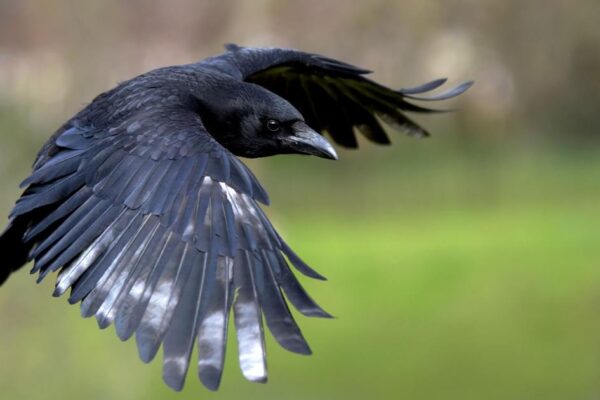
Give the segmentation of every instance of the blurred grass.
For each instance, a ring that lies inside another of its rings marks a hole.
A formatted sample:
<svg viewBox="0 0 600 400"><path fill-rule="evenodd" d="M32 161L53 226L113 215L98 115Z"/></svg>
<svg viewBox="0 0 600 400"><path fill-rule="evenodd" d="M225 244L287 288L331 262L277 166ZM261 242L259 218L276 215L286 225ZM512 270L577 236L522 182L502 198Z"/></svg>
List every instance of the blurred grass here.
<svg viewBox="0 0 600 400"><path fill-rule="evenodd" d="M600 215L600 150L591 146L585 149L520 141L462 141L457 133L422 141L400 138L392 149L368 146L361 152L344 152L337 163L307 158L300 163L288 156L250 163L271 194L273 206L267 209L287 240L304 259L330 279L324 283L300 278L311 294L337 318L333 320L297 318L315 353L311 358L289 354L268 339L270 382L265 386L245 382L238 371L233 333L222 388L216 395L201 388L192 370L183 394L175 394L161 383L159 361L145 367L138 361L134 343L120 344L113 332L100 333L92 320L80 320L77 308L51 298L51 280L36 288L26 272L14 276L0 293L1 354L0 389L3 398L164 399L168 398L355 399L592 399L600 396L600 317L600 277L597 234ZM18 193L15 185L27 170L7 159L0 179L5 183L1 205L3 216Z"/></svg>

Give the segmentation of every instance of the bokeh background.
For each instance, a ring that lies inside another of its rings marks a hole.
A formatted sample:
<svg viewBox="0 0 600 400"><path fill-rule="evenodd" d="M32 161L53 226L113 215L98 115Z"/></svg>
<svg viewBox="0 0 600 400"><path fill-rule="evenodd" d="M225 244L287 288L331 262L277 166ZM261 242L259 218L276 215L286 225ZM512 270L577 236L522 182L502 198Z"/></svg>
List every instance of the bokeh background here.
<svg viewBox="0 0 600 400"><path fill-rule="evenodd" d="M12 277L0 291L0 399L272 399L600 399L600 113L600 6L596 0L518 0L288 1L152 1L0 0L0 217L5 220L41 143L63 122L104 89L154 67L191 62L222 51L223 42L257 46L287 46L324 54L374 70L374 78L393 87L407 87L445 75L454 83L473 78L477 83L468 93L447 104L457 112L433 116L413 116L434 134L429 140L415 140L391 131L394 146L380 147L361 141L361 152L340 151L340 162L293 156L270 158L249 163L272 196L270 215L294 249L330 280L326 283L301 279L307 289L337 320L298 319L316 354L307 358L287 353L268 338L270 381L266 386L246 382L238 371L233 333L221 390L215 394L203 389L191 370L183 393L172 392L163 384L158 360L147 366L138 361L134 342L120 343L113 332L99 332L94 321L80 319L77 308L51 296L52 279L37 287L25 271Z"/></svg>

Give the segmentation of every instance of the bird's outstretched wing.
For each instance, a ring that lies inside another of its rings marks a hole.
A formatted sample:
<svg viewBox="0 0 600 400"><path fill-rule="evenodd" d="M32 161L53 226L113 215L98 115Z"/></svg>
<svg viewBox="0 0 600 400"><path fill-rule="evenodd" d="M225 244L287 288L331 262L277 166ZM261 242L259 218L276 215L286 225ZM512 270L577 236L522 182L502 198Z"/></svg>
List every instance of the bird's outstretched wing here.
<svg viewBox="0 0 600 400"><path fill-rule="evenodd" d="M104 329L114 322L118 336L124 341L135 334L141 359L147 363L154 358L161 344L164 352L163 378L168 385L177 390L182 388L195 341L199 348L199 378L209 389L216 389L220 383L226 346L228 319L231 308L236 329L241 369L247 379L264 382L267 377L262 316L275 338L285 349L308 355L310 349L291 315L283 295L302 313L309 316L329 316L305 292L289 268L286 259L301 272L314 278L323 278L299 259L276 232L256 201L268 203L266 193L246 166L211 137L196 114L178 108L138 111L117 126L101 130L72 120L55 138L52 150L39 159L31 176L22 183L27 189L14 208L11 219L18 222L29 216L33 218L23 240L34 245L30 256L40 280L50 272L59 271L55 295L61 295L71 287L70 303L81 302L82 316L96 316L99 326Z"/></svg>
<svg viewBox="0 0 600 400"><path fill-rule="evenodd" d="M365 77L369 71L326 57L289 49L268 49L246 48L231 44L226 46L229 55L228 61L234 64L241 74L241 79L260 85L288 100L303 114L308 125L322 133L327 132L338 145L355 149L358 145L354 131L354 127L371 141L381 144L390 144L389 139L376 117L380 118L386 123L411 135L418 136L428 136L425 130L406 116L403 111L426 113L438 111L412 104L409 100L433 101L449 99L463 93L471 86L473 82L466 82L442 93L428 97L421 94L440 88L447 79L438 79L416 87L396 90L392 90Z"/></svg>

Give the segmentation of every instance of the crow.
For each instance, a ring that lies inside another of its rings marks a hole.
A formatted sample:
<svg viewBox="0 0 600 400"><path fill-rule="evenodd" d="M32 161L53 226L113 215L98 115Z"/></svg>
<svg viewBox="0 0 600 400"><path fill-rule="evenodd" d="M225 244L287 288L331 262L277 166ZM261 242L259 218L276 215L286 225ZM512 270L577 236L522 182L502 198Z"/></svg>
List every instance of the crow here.
<svg viewBox="0 0 600 400"><path fill-rule="evenodd" d="M160 68L133 78L100 95L58 129L37 155L31 175L20 184L25 190L10 213L8 225L0 237L0 284L27 262L34 261L32 273L39 273L38 282L51 272L59 271L53 296L60 296L70 289L69 304L80 303L82 317L95 316L101 329L114 323L118 337L125 341L135 334L139 357L149 363L163 345L163 381L176 391L183 388L192 350L197 341L199 379L211 391L219 388L223 369L229 318L232 309L242 373L249 381L267 381L263 320L281 347L299 354L312 353L288 308L288 301L304 316L331 317L305 291L288 265L310 278L325 279L297 256L271 224L258 203L269 205L268 193L238 157L253 158L292 153L337 159L333 146L321 135L328 134L335 143L347 148L357 148L357 132L378 145L391 143L381 122L417 137L429 134L405 115L403 111L425 113L436 111L413 104L410 100L445 100L463 93L473 82L467 82L433 97L421 95L443 85L445 78L407 89L392 90L365 77L369 71L323 56L290 49L242 47L228 44L225 53L192 64Z"/></svg>

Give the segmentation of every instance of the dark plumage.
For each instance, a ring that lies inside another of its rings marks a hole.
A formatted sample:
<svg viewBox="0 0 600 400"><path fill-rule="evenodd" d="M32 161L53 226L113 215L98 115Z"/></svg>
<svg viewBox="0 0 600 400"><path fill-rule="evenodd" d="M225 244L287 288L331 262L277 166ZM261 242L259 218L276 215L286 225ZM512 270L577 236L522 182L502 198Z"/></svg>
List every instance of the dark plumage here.
<svg viewBox="0 0 600 400"><path fill-rule="evenodd" d="M336 143L345 147L357 147L355 130L375 143L388 144L388 138L377 118L412 135L426 136L427 132L404 115L403 111L432 112L408 100L445 100L466 91L470 82L428 99L420 94L440 87L446 80L437 80L412 89L391 90L364 77L368 71L328 58L295 50L243 48L229 44L226 53L197 63L157 69L125 82L95 98L93 102L62 126L37 155L32 174L21 184L26 189L12 211L8 226L0 238L1 267L0 282L31 259L41 281L49 272L59 271L54 295L58 296L71 289L69 303L81 302L82 316L96 316L101 329L114 323L119 337L125 341L135 334L141 360L151 362L162 344L164 356L163 378L172 389L182 389L195 341L199 348L199 378L210 389L218 389L222 373L230 309L236 326L242 373L248 380L263 382L267 379L262 318L283 348L305 355L311 352L289 310L284 295L304 316L329 317L302 288L287 263L309 277L324 279L298 257L275 230L259 206L269 202L267 194L252 173L237 157L260 157L285 153L299 153L337 159L332 147L319 133L327 132Z"/></svg>

